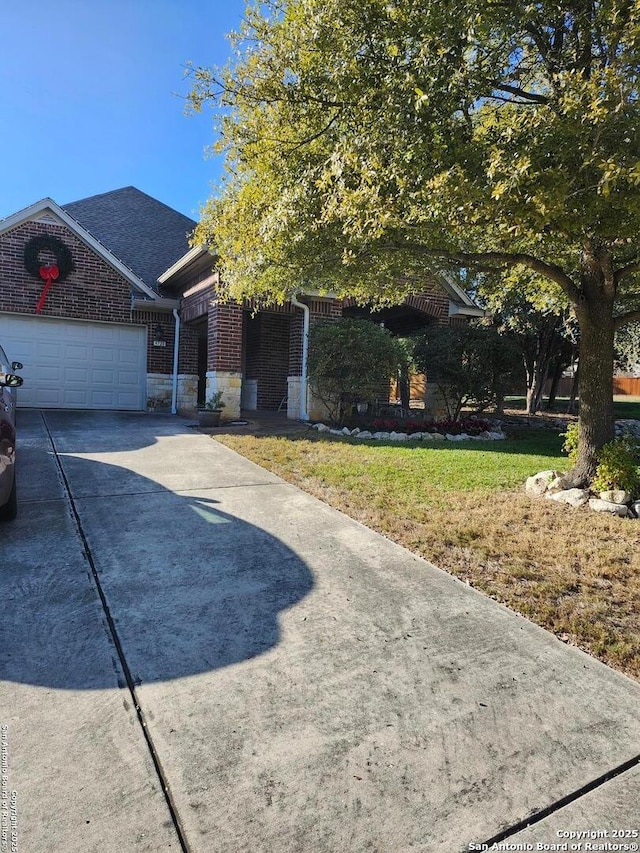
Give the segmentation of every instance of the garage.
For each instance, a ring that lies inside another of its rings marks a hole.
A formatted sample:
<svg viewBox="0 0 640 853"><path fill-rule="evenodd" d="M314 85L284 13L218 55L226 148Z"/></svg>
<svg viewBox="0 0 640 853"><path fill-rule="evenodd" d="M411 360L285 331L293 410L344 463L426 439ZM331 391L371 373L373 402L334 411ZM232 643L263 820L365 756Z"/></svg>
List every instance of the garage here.
<svg viewBox="0 0 640 853"><path fill-rule="evenodd" d="M25 381L18 394L18 407L81 409L105 409L140 410L144 408L146 380L146 328L141 326L99 323L35 316L0 314L0 340L10 359L22 362L24 366L20 372Z"/></svg>

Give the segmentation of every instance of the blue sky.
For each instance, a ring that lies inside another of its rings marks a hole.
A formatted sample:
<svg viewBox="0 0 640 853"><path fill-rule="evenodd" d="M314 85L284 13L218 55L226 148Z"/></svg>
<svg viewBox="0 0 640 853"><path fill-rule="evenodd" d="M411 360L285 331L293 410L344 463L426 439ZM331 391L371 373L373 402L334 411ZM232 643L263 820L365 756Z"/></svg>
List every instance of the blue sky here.
<svg viewBox="0 0 640 853"><path fill-rule="evenodd" d="M210 195L222 169L221 157L205 159L204 150L214 139L211 113L186 118L182 97L189 89L182 73L187 59L202 65L223 65L231 50L225 34L238 27L245 7L244 0L24 0L0 3L0 218L49 195L61 204L131 184L195 219L200 205Z"/></svg>

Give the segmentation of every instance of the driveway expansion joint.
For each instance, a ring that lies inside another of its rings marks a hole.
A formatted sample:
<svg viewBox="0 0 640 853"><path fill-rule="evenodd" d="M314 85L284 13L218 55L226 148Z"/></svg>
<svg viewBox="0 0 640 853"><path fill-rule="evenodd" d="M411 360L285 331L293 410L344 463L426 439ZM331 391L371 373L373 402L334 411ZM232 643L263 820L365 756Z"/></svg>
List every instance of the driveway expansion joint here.
<svg viewBox="0 0 640 853"><path fill-rule="evenodd" d="M546 807L504 830L481 843L483 845L482 849L490 849L494 844L498 844L520 832L538 823L567 806L578 800L624 773L640 765L640 754L637 755L603 774L567 795L558 799ZM463 849L468 851L468 846Z"/></svg>
<svg viewBox="0 0 640 853"><path fill-rule="evenodd" d="M145 740L170 816L177 838L183 853L191 853L168 782L147 725L144 713L137 696L136 685L139 681L133 678L102 586L92 552L83 527L69 483L61 463L56 446L43 412L41 412L43 424L52 448L54 458L77 529L90 570L91 576L101 603L110 636L116 650L126 681L126 686L129 691L141 731Z"/></svg>

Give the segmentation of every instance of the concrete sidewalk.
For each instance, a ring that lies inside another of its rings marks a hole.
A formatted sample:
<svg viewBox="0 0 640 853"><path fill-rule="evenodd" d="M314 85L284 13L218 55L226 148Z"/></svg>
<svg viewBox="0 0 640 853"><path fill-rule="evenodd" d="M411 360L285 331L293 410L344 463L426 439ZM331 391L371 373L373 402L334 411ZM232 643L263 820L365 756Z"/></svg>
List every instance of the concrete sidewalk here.
<svg viewBox="0 0 640 853"><path fill-rule="evenodd" d="M194 853L306 853L448 851L473 849L506 831L510 844L563 843L565 831L639 829L640 773L637 764L604 783L601 778L640 754L640 687L416 557L189 427L180 419L158 416L20 411L20 520L1 529L2 723L9 725L9 787L18 791L19 850L111 852L186 848ZM518 833L518 823L549 808L550 815ZM594 782L596 786L561 808L558 803Z"/></svg>

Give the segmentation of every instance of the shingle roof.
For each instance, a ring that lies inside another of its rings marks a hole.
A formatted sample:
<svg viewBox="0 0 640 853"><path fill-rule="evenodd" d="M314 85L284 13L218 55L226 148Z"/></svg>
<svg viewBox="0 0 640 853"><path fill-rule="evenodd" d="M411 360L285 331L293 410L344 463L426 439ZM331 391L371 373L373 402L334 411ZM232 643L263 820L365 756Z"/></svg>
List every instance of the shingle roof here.
<svg viewBox="0 0 640 853"><path fill-rule="evenodd" d="M195 221L132 186L116 190L76 201L62 206L69 214L137 275L144 283L156 290L158 277L189 250L188 235L196 225Z"/></svg>

